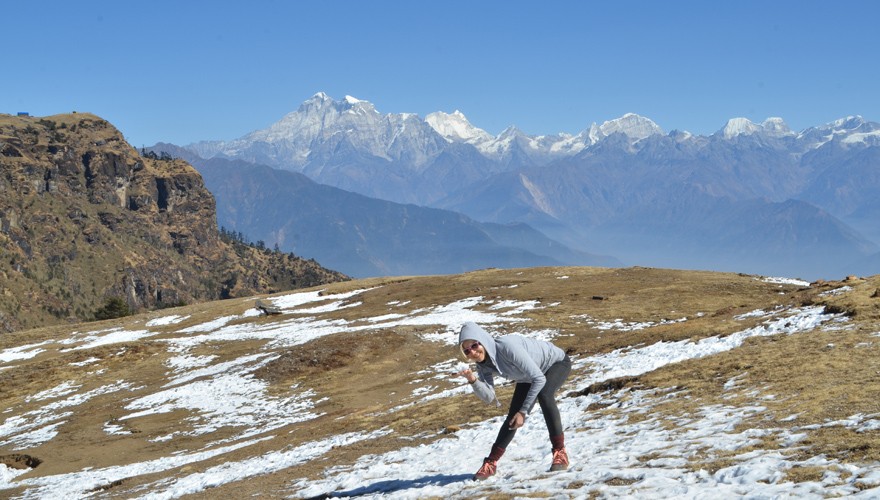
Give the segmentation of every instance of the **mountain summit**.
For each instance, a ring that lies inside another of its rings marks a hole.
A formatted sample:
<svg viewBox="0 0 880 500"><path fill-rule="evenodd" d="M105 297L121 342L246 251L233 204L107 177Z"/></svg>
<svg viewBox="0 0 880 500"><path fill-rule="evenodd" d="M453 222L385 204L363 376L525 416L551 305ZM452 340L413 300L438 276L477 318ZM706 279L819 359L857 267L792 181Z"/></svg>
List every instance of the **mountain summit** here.
<svg viewBox="0 0 880 500"><path fill-rule="evenodd" d="M208 159L216 156L239 159L300 172L310 171L319 176L328 163L336 163L329 158L346 152L361 158L366 158L383 163L394 162L407 165L417 170L441 149L446 141L429 124L412 114L380 114L370 102L347 96L341 101L334 100L321 91L302 103L297 110L286 115L265 129L252 132L239 139L227 142L221 141L198 143L187 147L202 157Z"/></svg>
<svg viewBox="0 0 880 500"><path fill-rule="evenodd" d="M597 134L591 134L597 142L602 138L607 137L615 133L622 133L632 140L636 141L644 139L654 135L663 135L663 130L655 123L649 119L645 118L633 113L628 113L618 119L607 121L597 128L590 129L597 130Z"/></svg>
<svg viewBox="0 0 880 500"><path fill-rule="evenodd" d="M756 124L745 118L734 118L728 121L724 128L719 133L726 139L731 139L737 136L743 135L762 134L772 137L778 137L791 136L795 135L789 128L781 118L775 117L766 119L762 124Z"/></svg>
<svg viewBox="0 0 880 500"><path fill-rule="evenodd" d="M478 144L487 142L492 140L493 136L487 132L472 125L465 116L464 114L457 110L451 114L440 112L435 112L427 115L425 121L436 131L450 142L463 142L471 144Z"/></svg>

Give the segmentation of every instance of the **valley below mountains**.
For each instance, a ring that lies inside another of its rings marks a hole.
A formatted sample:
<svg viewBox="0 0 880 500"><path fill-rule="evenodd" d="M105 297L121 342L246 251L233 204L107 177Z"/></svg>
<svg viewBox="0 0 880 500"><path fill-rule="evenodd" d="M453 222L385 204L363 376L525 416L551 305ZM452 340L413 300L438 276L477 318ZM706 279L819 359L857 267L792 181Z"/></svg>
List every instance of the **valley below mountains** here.
<svg viewBox="0 0 880 500"><path fill-rule="evenodd" d="M345 274L358 277L442 274L457 273L492 267L508 268L563 265L620 266L620 262L615 259L572 250L525 224L481 223L457 212L380 200L330 186L319 184L300 174L242 162L216 158L209 160L193 159L207 186L217 197L217 218L228 228L271 243L299 255L313 257L327 267L345 270Z"/></svg>
<svg viewBox="0 0 880 500"><path fill-rule="evenodd" d="M210 178L209 160L236 161L301 174L318 183L386 202L360 206L354 220L338 211L335 218L340 234L313 238L315 249L296 236L319 231L299 215L314 209L310 198L299 208L297 196L261 200L259 221L247 210L220 211L219 223L288 251L304 250L308 258L339 253L340 270L354 276L460 271L485 265L503 267L525 262L602 263L745 272L815 279L880 272L880 130L880 124L854 116L793 133L779 117L756 123L734 117L713 135L699 136L677 130L667 133L649 119L632 113L576 133L532 136L512 127L494 136L469 123L462 113L381 114L373 104L348 96L338 101L320 92L272 125L231 141L208 141L182 146L159 144L150 149L185 158ZM477 244L484 241L463 229L454 243L463 245L450 252L451 240L435 240L411 233L401 214L412 205L455 212L476 224L527 229L547 244L524 246L505 236L493 241L504 249ZM218 206L240 206L245 194L217 184ZM352 245L353 234L365 241L399 241L411 251L389 254L390 245ZM348 196L334 190L326 206ZM264 170L250 169L246 175L265 176ZM522 251L538 255L524 262ZM490 265L479 254L492 255Z"/></svg>

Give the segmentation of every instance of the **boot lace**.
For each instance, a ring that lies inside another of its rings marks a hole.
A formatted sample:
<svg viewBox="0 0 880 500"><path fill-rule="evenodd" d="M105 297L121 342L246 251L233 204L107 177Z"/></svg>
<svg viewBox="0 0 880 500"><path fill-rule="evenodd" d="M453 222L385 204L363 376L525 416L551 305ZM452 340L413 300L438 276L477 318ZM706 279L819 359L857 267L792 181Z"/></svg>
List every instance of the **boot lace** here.
<svg viewBox="0 0 880 500"><path fill-rule="evenodd" d="M477 471L476 475L481 476L490 476L496 474L496 466L497 462L490 460L485 460L481 468Z"/></svg>
<svg viewBox="0 0 880 500"><path fill-rule="evenodd" d="M568 465L569 462L565 448L558 449L553 452L553 456L552 465Z"/></svg>

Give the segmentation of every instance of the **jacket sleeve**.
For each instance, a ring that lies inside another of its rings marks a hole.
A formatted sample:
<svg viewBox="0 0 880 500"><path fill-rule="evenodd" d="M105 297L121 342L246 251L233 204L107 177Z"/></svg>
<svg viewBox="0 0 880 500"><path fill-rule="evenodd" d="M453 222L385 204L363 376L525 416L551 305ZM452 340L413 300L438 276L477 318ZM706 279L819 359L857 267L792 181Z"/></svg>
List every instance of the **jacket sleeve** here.
<svg viewBox="0 0 880 500"><path fill-rule="evenodd" d="M494 389L494 380L491 371L487 370L485 371L478 367L477 372L477 380L472 384L470 384L476 396L482 401L490 405L493 401L497 401L496 395Z"/></svg>
<svg viewBox="0 0 880 500"><path fill-rule="evenodd" d="M512 345L506 352L507 361L513 364L526 376L530 379L530 385L529 390L521 407L518 411L522 412L526 416L530 413L536 403L538 394L543 388L546 383L546 378L538 364L534 361L525 348L517 345Z"/></svg>

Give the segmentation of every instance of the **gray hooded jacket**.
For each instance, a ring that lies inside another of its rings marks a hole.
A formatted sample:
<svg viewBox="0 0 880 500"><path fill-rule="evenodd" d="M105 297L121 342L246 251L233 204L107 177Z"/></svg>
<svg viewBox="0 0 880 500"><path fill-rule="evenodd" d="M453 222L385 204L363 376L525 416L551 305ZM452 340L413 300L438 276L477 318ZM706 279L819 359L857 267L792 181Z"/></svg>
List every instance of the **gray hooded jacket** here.
<svg viewBox="0 0 880 500"><path fill-rule="evenodd" d="M531 384L523 405L518 411L528 415L536 403L537 396L546 383L545 373L553 364L564 359L565 352L550 342L528 338L513 334L494 339L483 328L472 322L467 322L462 327L459 337L459 346L466 340L475 340L483 346L488 356L485 362L477 364L477 381L471 384L476 395L484 402L491 403L497 400L494 389L494 373L515 382Z"/></svg>

